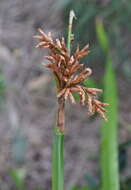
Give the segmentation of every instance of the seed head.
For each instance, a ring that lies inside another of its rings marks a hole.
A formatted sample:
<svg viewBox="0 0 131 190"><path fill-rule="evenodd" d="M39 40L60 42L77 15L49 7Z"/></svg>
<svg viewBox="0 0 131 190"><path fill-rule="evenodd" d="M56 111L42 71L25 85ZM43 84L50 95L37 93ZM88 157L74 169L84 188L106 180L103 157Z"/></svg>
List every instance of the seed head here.
<svg viewBox="0 0 131 190"><path fill-rule="evenodd" d="M48 48L49 50L49 55L44 57L52 63L50 63L46 65L45 66L51 70L56 78L58 83L57 88L58 91L57 98L64 98L64 101L65 100L69 99L73 104L76 103L73 93L78 93L80 97L80 101L81 105L86 106L87 106L88 110L88 113L91 115L97 112L101 115L101 117L107 120L106 116L105 115L106 109L103 107L108 105L108 104L100 102L102 101L97 100L97 94L103 91L100 89L94 88L90 88L83 86L83 82L87 79L89 78L93 71L89 68L85 68L84 65L79 63L80 59L89 54L89 44L87 44L81 51L78 45L77 48L74 54L70 55L66 46L64 38L60 39L56 39L55 42L52 38L51 33L45 34L43 30L39 29L38 28L39 35L33 37L38 38L39 42L36 47Z"/></svg>

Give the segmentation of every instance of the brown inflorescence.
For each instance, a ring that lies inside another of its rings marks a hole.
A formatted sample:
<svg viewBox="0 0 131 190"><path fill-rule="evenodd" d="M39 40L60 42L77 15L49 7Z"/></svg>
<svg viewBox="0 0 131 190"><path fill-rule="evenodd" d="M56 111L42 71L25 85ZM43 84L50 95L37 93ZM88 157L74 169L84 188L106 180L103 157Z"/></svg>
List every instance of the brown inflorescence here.
<svg viewBox="0 0 131 190"><path fill-rule="evenodd" d="M106 120L107 120L106 116L105 115L106 109L103 107L109 105L106 103L102 103L101 101L97 100L98 96L98 92L99 93L103 91L100 89L94 88L90 88L83 86L83 82L92 74L92 70L89 68L85 68L84 65L79 63L80 59L89 54L89 45L86 45L81 51L78 45L77 49L74 54L72 55L71 56L66 46L64 38L60 39L56 39L55 43L50 32L47 36L43 31L44 30L38 29L40 35L34 37L36 38L40 41L36 47L41 47L48 48L49 50L49 56L45 56L45 58L51 62L51 63L44 65L48 68L51 69L57 81L58 95L57 93L58 100L62 98L64 101L68 99L74 104L76 101L74 97L74 93L78 93L80 97L80 101L81 105L85 105L88 109L88 113L91 115L97 112L98 113Z"/></svg>

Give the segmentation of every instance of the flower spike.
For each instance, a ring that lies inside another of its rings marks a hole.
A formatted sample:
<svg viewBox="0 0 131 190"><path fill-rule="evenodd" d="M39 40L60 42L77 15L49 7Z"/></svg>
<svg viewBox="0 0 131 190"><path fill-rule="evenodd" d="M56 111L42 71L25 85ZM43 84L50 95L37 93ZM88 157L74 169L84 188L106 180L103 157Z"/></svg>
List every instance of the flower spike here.
<svg viewBox="0 0 131 190"><path fill-rule="evenodd" d="M102 101L97 100L97 94L103 91L101 89L93 88L88 88L82 85L85 80L89 78L93 71L89 68L84 68L84 65L79 63L80 59L87 55L90 51L89 50L89 44L87 44L84 48L80 50L79 45L78 45L76 50L74 54L70 56L70 53L66 46L64 38L60 39L56 39L55 42L52 38L51 33L45 34L44 30L38 29L39 35L33 37L40 41L36 47L47 48L49 49L49 55L44 57L52 63L46 65L53 73L58 82L57 87L58 93L57 95L58 101L61 100L65 101L65 100L69 99L73 104L76 103L73 93L78 93L80 97L80 101L81 105L84 105L88 107L88 113L91 115L98 112L103 119L107 120L106 116L105 115L106 109L103 107L109 105L105 103L100 102Z"/></svg>

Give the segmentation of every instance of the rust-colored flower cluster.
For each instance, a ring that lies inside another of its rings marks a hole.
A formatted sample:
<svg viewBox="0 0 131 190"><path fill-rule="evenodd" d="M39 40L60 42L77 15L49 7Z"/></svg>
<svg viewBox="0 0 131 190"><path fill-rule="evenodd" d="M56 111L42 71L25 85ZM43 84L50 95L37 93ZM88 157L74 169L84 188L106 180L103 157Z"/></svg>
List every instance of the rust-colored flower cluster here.
<svg viewBox="0 0 131 190"><path fill-rule="evenodd" d="M73 95L73 93L78 93L80 97L80 103L88 107L88 113L92 115L96 112L98 112L106 121L107 119L105 115L106 109L103 107L109 104L103 103L101 101L97 100L97 94L102 91L101 89L93 88L88 88L82 85L82 82L86 79L91 75L92 71L90 68L85 68L84 65L79 63L80 59L87 55L89 52L89 45L86 45L81 51L78 46L74 54L72 55L71 56L66 46L64 38L60 39L56 39L54 43L50 32L47 36L41 29L38 29L40 35L34 37L36 38L40 41L38 45L35 47L41 47L48 48L50 52L49 51L49 56L46 56L46 59L52 62L46 65L45 66L52 70L53 74L54 74L57 81L58 95L57 94L58 99L62 98L65 100L69 99L72 103L76 103L76 101Z"/></svg>

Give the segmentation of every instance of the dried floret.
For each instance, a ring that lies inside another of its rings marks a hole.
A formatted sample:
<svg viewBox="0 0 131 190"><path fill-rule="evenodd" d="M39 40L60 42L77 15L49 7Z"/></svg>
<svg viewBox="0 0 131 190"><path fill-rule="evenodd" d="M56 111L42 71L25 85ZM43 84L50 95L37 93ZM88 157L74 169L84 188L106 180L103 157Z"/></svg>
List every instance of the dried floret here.
<svg viewBox="0 0 131 190"><path fill-rule="evenodd" d="M108 104L100 102L102 101L97 100L97 94L103 91L101 89L93 88L88 88L82 85L86 78L87 79L89 78L93 71L89 68L84 68L84 65L79 63L80 59L87 55L89 52L89 44L87 44L84 48L80 50L79 45L78 45L76 50L74 54L70 55L65 43L65 39L64 38L60 39L56 39L55 42L52 38L51 33L47 34L45 34L43 30L39 29L38 28L38 32L41 34L34 37L40 41L36 47L41 47L48 48L49 50L49 56L44 57L52 63L45 65L50 69L51 69L54 75L57 80L58 96L57 94L58 101L63 101L63 106L65 100L69 99L72 103L76 103L76 102L73 95L74 92L79 94L80 98L80 103L88 107L88 113L92 115L96 112L100 114L100 116L106 120L107 120L106 116L105 115L106 109L103 107L108 105Z"/></svg>

